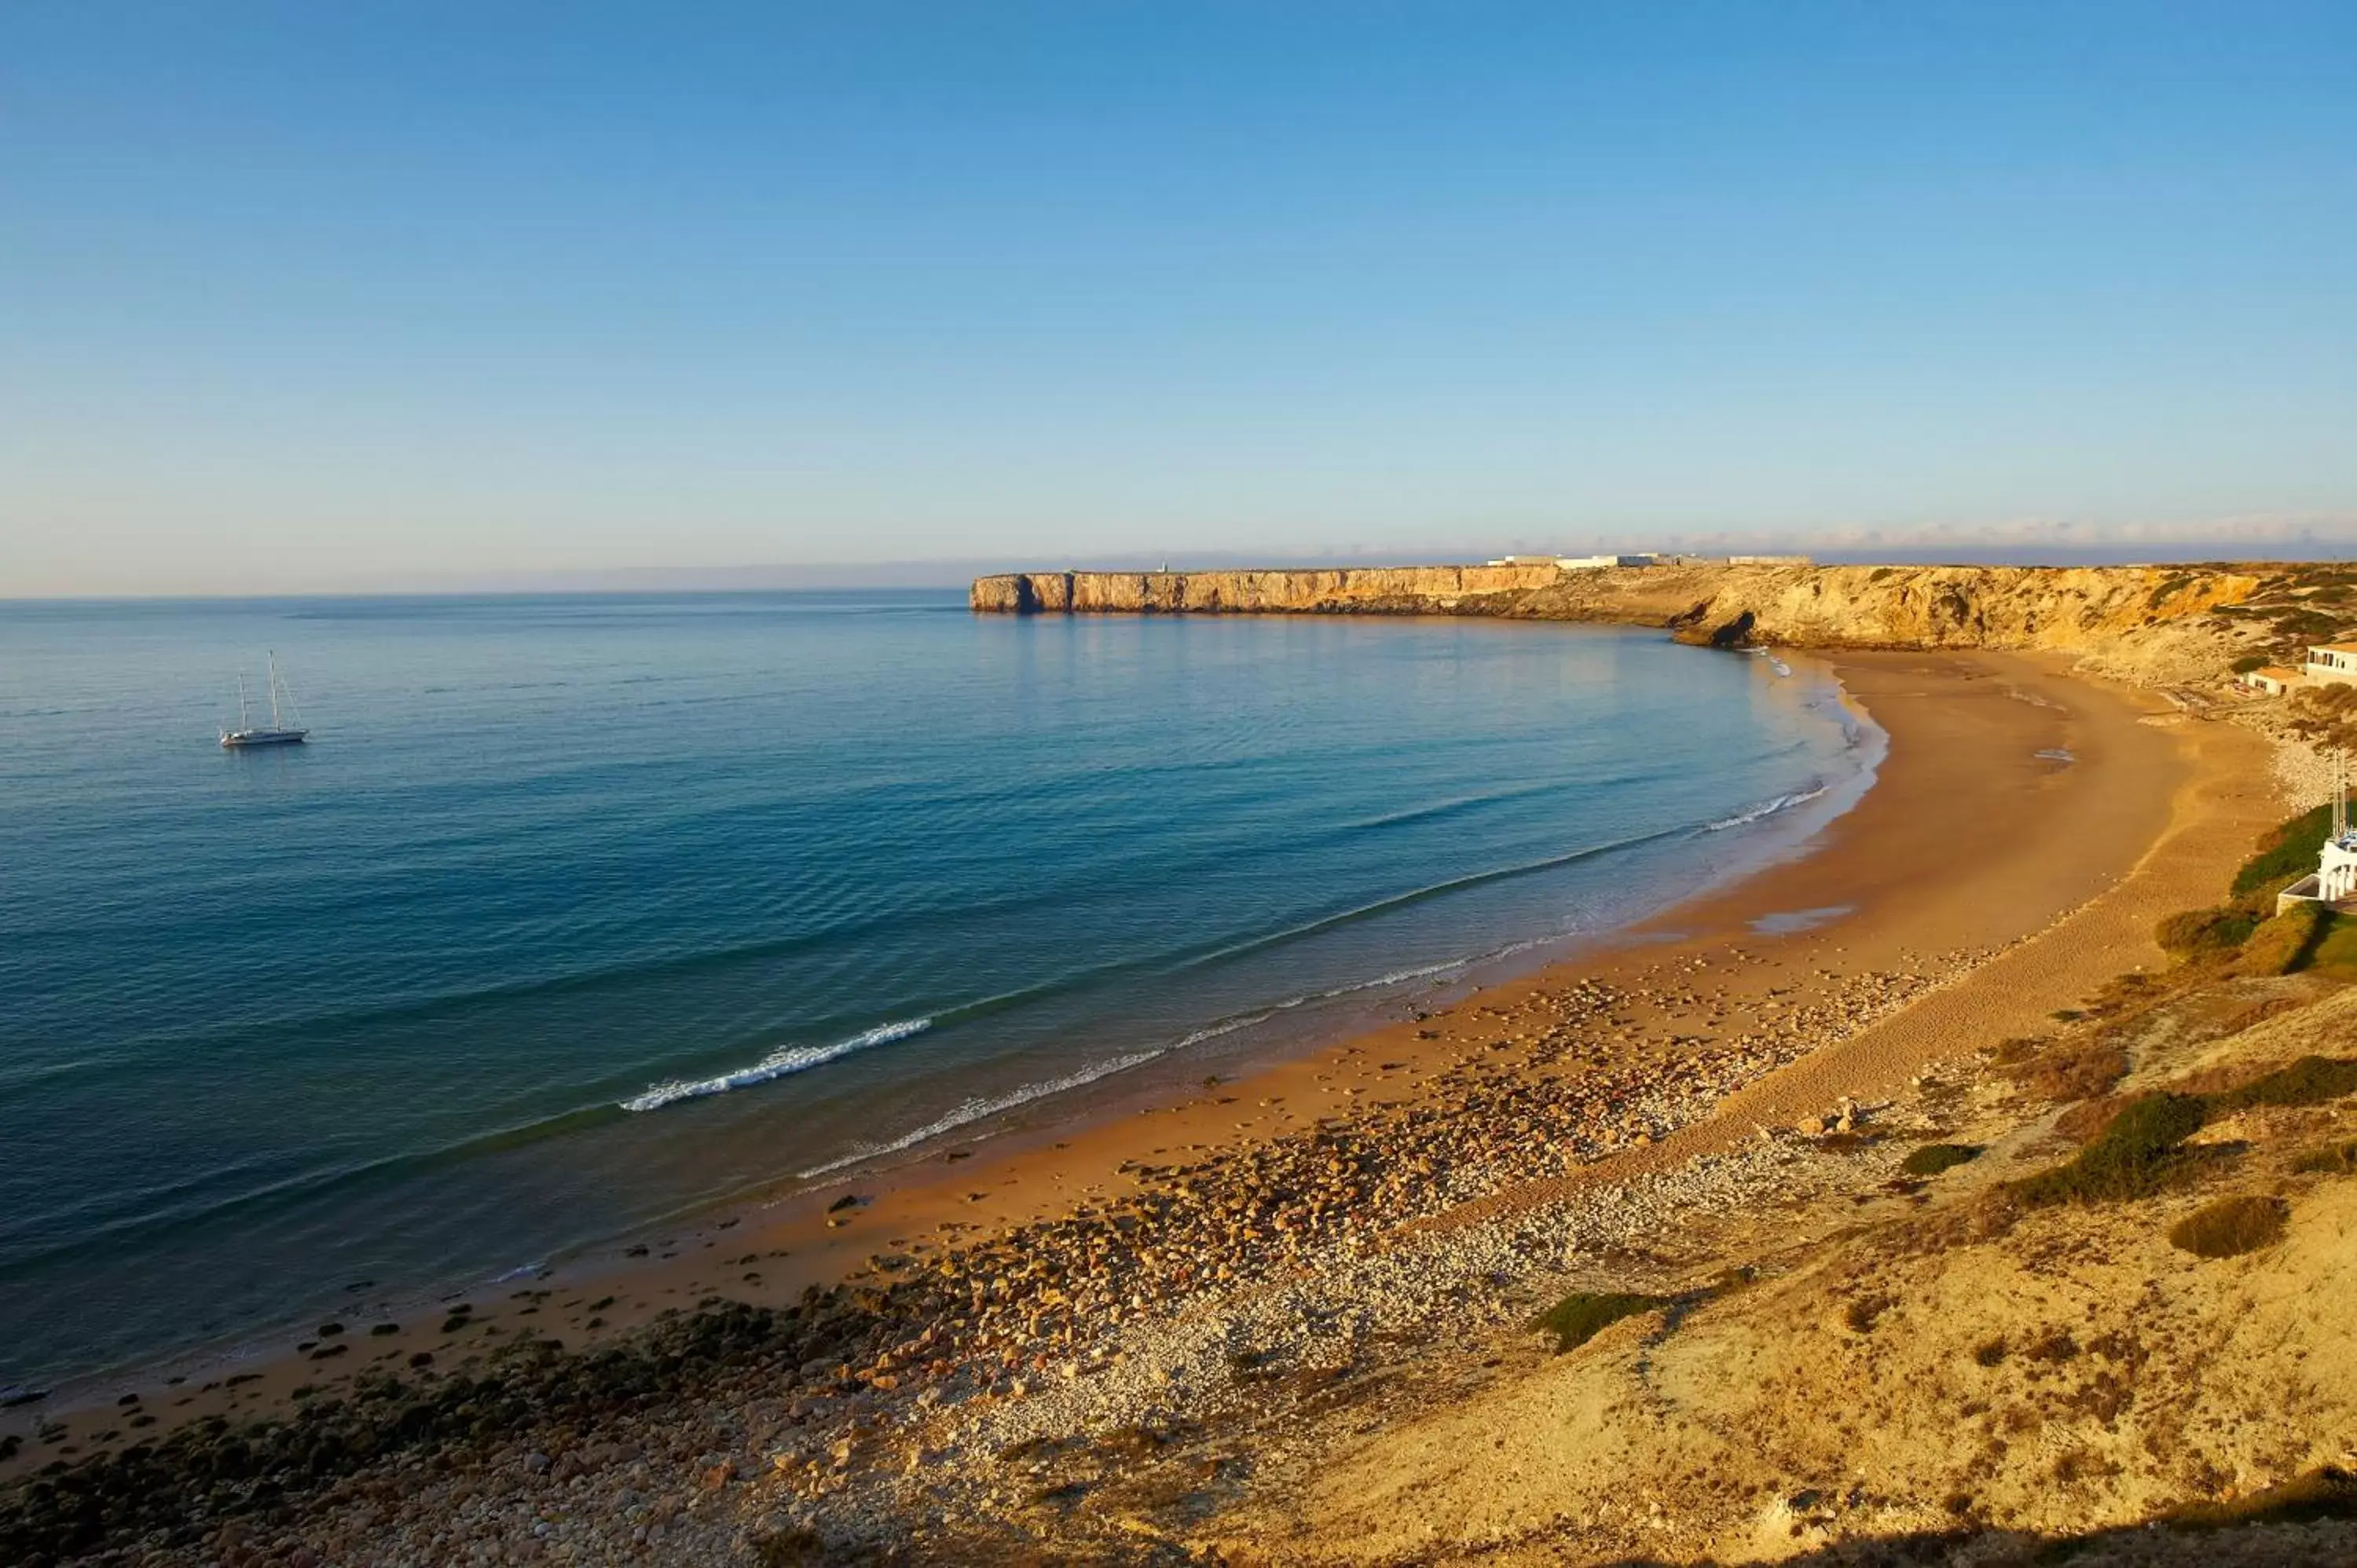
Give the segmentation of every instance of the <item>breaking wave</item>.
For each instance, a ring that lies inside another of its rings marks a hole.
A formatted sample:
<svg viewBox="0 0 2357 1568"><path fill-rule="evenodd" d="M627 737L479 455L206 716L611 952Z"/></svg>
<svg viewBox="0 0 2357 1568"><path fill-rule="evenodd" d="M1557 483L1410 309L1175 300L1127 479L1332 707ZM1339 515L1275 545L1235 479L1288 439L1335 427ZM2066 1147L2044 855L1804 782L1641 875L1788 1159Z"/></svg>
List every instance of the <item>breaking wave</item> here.
<svg viewBox="0 0 2357 1568"><path fill-rule="evenodd" d="M1781 794L1735 815L1707 823L1705 832L1718 832L1742 826L1814 800L1827 793L1829 786L1821 784L1807 790Z"/></svg>
<svg viewBox="0 0 2357 1568"><path fill-rule="evenodd" d="M929 1028L934 1020L925 1017L886 1024L823 1047L794 1046L774 1051L751 1067L710 1078L691 1080L676 1079L655 1085L619 1104L628 1112L651 1112L681 1101L716 1095L798 1073L864 1049L909 1037Z"/></svg>
<svg viewBox="0 0 2357 1568"><path fill-rule="evenodd" d="M975 1121L1017 1108L1024 1104L1072 1090L1164 1056L1172 1047L1160 1047L1116 1057L1059 1078L1022 1087L999 1095L971 1098L935 1121L884 1144L865 1146L839 1158L798 1173L802 1180L820 1177L866 1161L896 1154Z"/></svg>

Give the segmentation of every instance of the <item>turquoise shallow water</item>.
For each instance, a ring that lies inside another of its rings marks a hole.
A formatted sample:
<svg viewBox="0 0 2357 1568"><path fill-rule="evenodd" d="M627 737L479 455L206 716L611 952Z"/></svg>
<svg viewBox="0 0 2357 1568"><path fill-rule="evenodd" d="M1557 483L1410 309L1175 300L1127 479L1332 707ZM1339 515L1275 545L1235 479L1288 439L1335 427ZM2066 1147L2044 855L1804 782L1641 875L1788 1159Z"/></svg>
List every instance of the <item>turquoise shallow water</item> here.
<svg viewBox="0 0 2357 1568"><path fill-rule="evenodd" d="M972 618L952 593L0 604L0 1386L139 1363L267 1328L367 1279L374 1289L489 1278L778 1181L805 1181L1077 1105L1135 1081L1333 1028L1534 945L1610 929L1787 845L1861 787L1873 748L1808 669L1675 647L1655 633L1609 628L1346 618ZM276 650L316 735L303 748L230 755L213 738L267 648Z"/></svg>

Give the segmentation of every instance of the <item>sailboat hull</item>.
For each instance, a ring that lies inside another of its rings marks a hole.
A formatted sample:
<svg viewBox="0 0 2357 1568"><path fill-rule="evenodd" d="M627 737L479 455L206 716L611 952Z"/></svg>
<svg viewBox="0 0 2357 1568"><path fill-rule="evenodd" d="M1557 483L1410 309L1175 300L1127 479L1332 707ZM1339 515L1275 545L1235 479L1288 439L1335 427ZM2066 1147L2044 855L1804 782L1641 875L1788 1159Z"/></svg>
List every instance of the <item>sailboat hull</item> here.
<svg viewBox="0 0 2357 1568"><path fill-rule="evenodd" d="M304 742L307 730L282 729L224 732L221 737L221 745L227 749L296 744Z"/></svg>

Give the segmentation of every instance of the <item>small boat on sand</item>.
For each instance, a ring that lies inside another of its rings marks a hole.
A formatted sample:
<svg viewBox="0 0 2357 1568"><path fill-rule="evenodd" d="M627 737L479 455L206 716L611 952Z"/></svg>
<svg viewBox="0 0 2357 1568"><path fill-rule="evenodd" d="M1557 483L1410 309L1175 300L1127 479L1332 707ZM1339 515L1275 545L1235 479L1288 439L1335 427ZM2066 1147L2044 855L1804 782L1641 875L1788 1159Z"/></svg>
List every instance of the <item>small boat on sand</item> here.
<svg viewBox="0 0 2357 1568"><path fill-rule="evenodd" d="M268 659L268 680L271 722L267 727L254 727L248 712L247 695L242 672L238 679L240 725L237 729L221 731L220 745L227 749L304 743L308 730L300 727L292 693L275 669L274 652ZM280 703L284 693L285 714L283 717Z"/></svg>

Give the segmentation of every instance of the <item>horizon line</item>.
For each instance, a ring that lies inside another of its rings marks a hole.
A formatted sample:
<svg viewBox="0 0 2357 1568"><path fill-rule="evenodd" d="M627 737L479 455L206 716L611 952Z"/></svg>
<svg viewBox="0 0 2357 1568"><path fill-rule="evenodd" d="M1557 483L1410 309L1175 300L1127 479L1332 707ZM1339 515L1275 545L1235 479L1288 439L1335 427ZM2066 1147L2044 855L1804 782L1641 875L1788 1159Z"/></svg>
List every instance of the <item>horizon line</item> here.
<svg viewBox="0 0 2357 1568"><path fill-rule="evenodd" d="M1329 554L1245 558L1215 552L1209 559L1183 565L1148 564L1148 557L1105 559L1050 566L1001 564L979 559L937 562L886 562L860 564L593 569L576 573L512 574L519 578L544 575L546 581L500 582L500 576L444 585L344 585L249 591L210 589L0 593L0 605L199 601L260 602L328 599L574 597L958 591L980 577L1064 572L1181 575L1226 571L1370 570L1486 564L1493 557L1444 559L1434 553L1405 552L1398 557ZM2357 540L2343 540L2321 553L2315 550L2252 554L2197 549L2190 540L2185 553L2131 552L2124 544L1949 550L1907 549L1869 553L1849 549L1731 552L1743 554L1804 553L1817 566L1969 566L2061 569L2076 566L2244 566L2292 562L2357 561ZM878 580L733 583L711 579L766 574L845 577L875 573ZM1721 555L1730 552L1688 548L1660 550L1663 554ZM1524 549L1500 553L1535 555L1563 553Z"/></svg>

